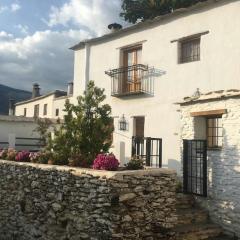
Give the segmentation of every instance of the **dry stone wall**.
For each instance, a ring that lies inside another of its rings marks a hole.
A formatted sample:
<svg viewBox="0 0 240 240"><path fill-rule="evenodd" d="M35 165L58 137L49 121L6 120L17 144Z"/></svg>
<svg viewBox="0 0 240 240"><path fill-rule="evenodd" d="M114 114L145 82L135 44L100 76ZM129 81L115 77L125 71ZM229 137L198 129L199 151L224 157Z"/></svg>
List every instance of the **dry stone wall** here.
<svg viewBox="0 0 240 240"><path fill-rule="evenodd" d="M201 117L191 117L190 112L196 112L223 109L227 110L226 114L222 114L223 132L223 144L222 149L208 150L208 198L198 198L199 202L206 208L208 209L212 220L221 225L224 229L233 233L240 237L240 228L239 230L240 222L240 98L226 98L219 100L206 102L202 102L181 106L182 115L182 127L181 131L182 139L202 139L206 138L206 129L204 129L204 123L206 125L206 121Z"/></svg>
<svg viewBox="0 0 240 240"><path fill-rule="evenodd" d="M169 239L173 237L172 229L176 223L175 206L176 196L175 198L176 176L174 171L162 169L154 169L134 171L108 172L65 167L24 163L18 163L0 160L0 239L9 240L31 240L35 239L44 240L60 240L97 239Z"/></svg>

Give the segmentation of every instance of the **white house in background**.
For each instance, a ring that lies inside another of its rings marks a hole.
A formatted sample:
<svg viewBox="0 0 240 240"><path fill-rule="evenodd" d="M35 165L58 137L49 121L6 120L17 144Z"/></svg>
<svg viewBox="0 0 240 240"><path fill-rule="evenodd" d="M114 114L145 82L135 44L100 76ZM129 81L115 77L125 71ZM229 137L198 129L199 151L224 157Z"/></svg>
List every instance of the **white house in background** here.
<svg viewBox="0 0 240 240"><path fill-rule="evenodd" d="M116 30L109 34L96 38L84 41L72 47L75 53L74 76L74 98L83 93L89 80L94 80L96 85L105 89L107 101L112 107L115 129L113 140L114 152L122 163L128 160L131 156L132 136L140 136L158 138L162 138L163 166L173 168L180 171L181 165L181 156L180 147L182 143L180 133L181 128L180 121L180 106L174 103L180 102L187 95L199 94L198 87L202 93L222 89L240 89L239 77L240 73L239 61L240 57L240 31L235 25L240 22L240 0L210 0L197 4L190 8L177 10L170 14L158 17L153 20L144 22L121 30ZM120 130L119 120L124 116L128 126L124 131ZM109 26L119 28L117 23Z"/></svg>
<svg viewBox="0 0 240 240"><path fill-rule="evenodd" d="M44 95L40 95L40 88L38 84L34 84L33 87L32 93L32 97L31 99L20 102L15 103L13 107L14 109L13 111L10 106L10 113L16 112L15 113L16 116L32 117L49 118L54 119L59 118L63 118L64 112L63 113L64 106L66 99L70 99L72 98L73 90L73 84L71 81L68 85L68 91L55 90L55 91L48 93Z"/></svg>

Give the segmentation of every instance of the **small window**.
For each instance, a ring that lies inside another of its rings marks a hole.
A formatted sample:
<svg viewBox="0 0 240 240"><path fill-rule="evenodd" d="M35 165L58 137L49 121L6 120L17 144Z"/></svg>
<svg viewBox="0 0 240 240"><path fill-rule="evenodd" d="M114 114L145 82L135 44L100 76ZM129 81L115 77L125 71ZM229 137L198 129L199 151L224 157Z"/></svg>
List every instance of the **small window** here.
<svg viewBox="0 0 240 240"><path fill-rule="evenodd" d="M195 39L191 39L185 40L179 43L180 45L180 49L179 53L180 53L179 59L179 63L186 63L195 61L199 61L200 59L200 38L193 38Z"/></svg>
<svg viewBox="0 0 240 240"><path fill-rule="evenodd" d="M23 116L26 117L27 113L27 108L24 108L24 112Z"/></svg>
<svg viewBox="0 0 240 240"><path fill-rule="evenodd" d="M59 116L59 109L56 109L55 115L58 116Z"/></svg>
<svg viewBox="0 0 240 240"><path fill-rule="evenodd" d="M223 130L222 121L222 117L210 117L208 118L207 119L207 136L208 148L221 148L223 143Z"/></svg>
<svg viewBox="0 0 240 240"><path fill-rule="evenodd" d="M38 104L34 106L34 117L39 117L39 104Z"/></svg>
<svg viewBox="0 0 240 240"><path fill-rule="evenodd" d="M43 114L44 116L47 115L47 104L44 104Z"/></svg>

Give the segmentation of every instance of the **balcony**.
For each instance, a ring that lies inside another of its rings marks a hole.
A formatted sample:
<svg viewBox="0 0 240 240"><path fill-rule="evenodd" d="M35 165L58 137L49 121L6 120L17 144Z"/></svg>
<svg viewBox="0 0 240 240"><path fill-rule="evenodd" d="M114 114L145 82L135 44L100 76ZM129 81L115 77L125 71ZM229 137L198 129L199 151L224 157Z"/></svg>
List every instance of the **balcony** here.
<svg viewBox="0 0 240 240"><path fill-rule="evenodd" d="M111 77L111 95L115 97L119 97L144 94L153 95L154 91L154 85L153 78L151 73L151 69L147 66L142 64L138 64L130 66L118 68L104 72Z"/></svg>

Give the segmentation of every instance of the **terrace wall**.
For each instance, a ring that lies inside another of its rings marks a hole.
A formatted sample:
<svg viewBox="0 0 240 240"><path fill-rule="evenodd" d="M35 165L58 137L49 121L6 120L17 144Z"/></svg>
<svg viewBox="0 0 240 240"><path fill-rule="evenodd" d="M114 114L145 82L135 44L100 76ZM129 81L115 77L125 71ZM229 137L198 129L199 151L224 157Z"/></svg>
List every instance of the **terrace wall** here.
<svg viewBox="0 0 240 240"><path fill-rule="evenodd" d="M173 237L172 229L177 220L175 214L175 201L176 175L174 171L163 169L152 169L146 170L113 172L90 170L75 168L25 163L19 163L0 160L0 238L5 240L16 239L20 240L45 239L51 240L56 239L69 239L73 240L84 239L169 239Z"/></svg>

